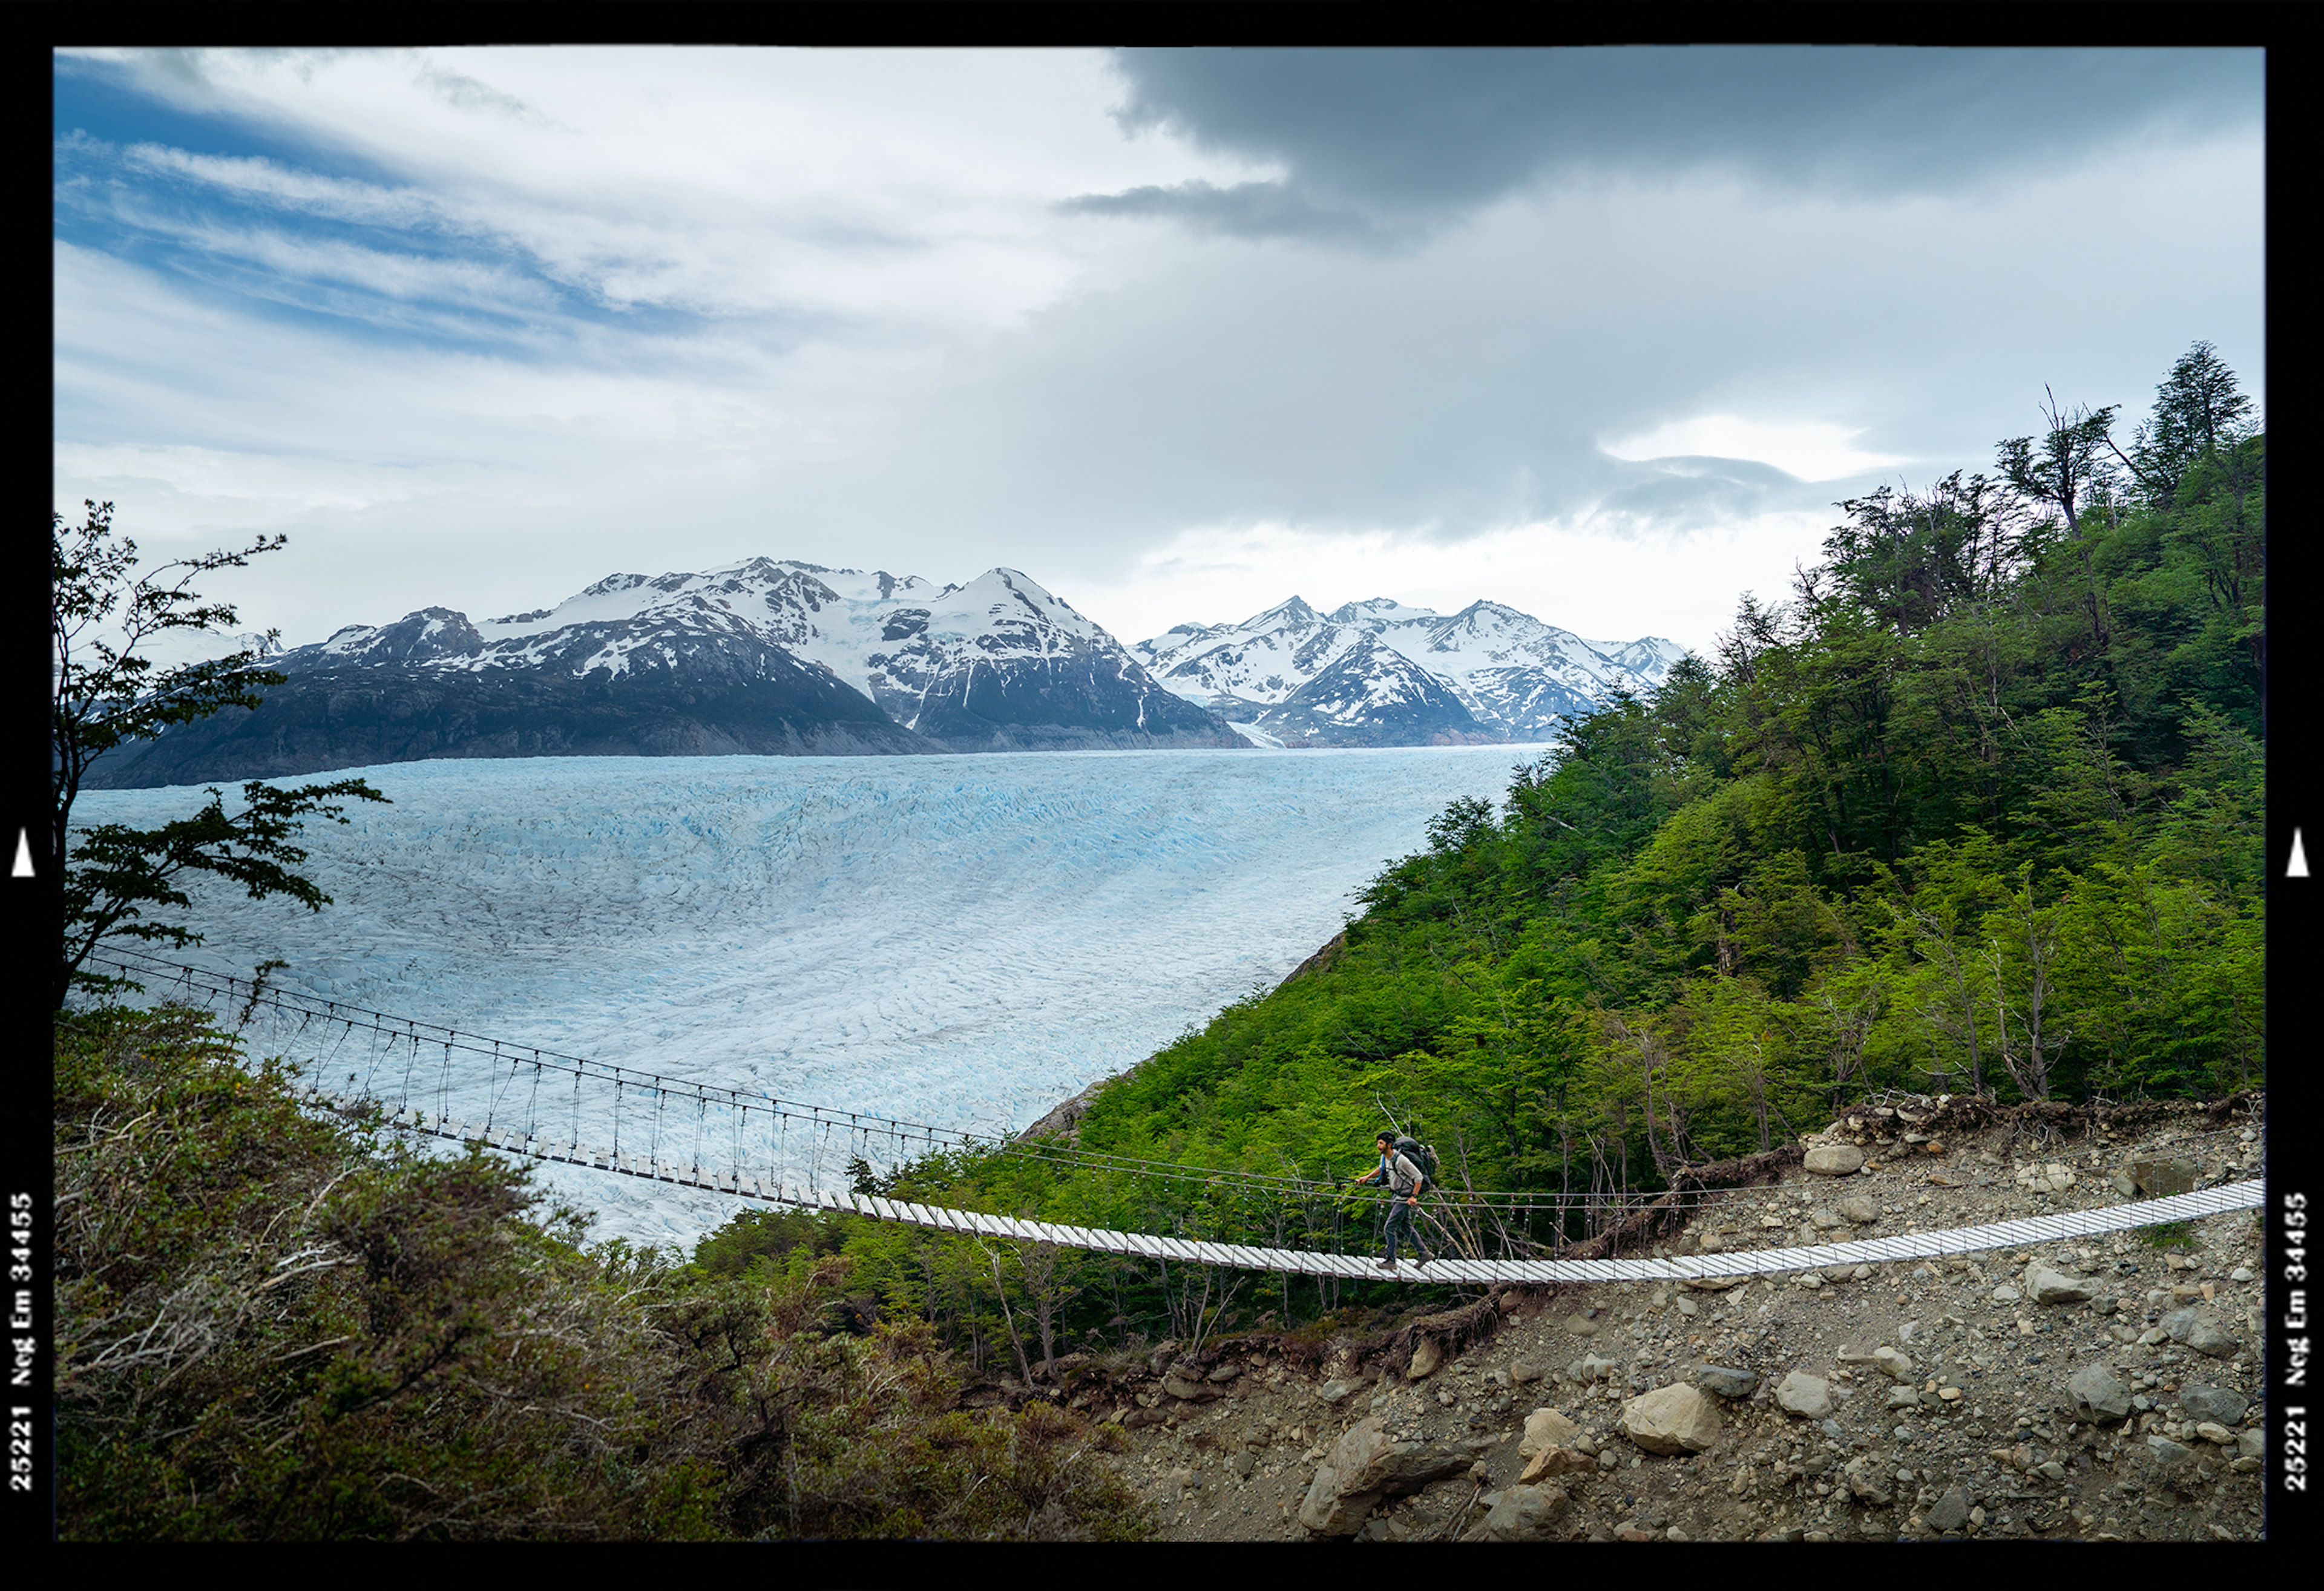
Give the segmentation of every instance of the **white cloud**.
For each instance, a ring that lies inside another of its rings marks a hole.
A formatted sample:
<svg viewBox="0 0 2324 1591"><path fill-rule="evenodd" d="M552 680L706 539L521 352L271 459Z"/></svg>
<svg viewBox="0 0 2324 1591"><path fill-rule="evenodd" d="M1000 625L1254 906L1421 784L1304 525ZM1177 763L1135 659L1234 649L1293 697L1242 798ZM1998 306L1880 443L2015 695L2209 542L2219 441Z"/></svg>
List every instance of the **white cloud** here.
<svg viewBox="0 0 2324 1591"><path fill-rule="evenodd" d="M1639 462L1694 455L1763 462L1807 482L1837 480L1910 462L1902 455L1868 453L1853 446L1853 440L1866 430L1824 422L1757 422L1729 415L1707 415L1667 423L1634 437L1602 446L1609 456Z"/></svg>
<svg viewBox="0 0 2324 1591"><path fill-rule="evenodd" d="M759 553L961 580L997 563L1020 566L1130 639L1190 618L1239 618L1296 591L1319 604L1385 594L1450 611L1488 594L1598 639L1652 633L1705 645L1747 586L1773 598L1837 515L1821 502L1867 469L1983 467L1997 437L2033 429L2041 387L2136 415L2172 356L2209 337L2260 397L2260 146L2247 135L2121 147L2005 187L1872 202L1692 175L1649 183L1580 178L1526 192L1393 256L1192 238L1168 225L1059 213L1062 197L1264 174L1157 132L1126 140L1106 115L1119 90L1093 54L510 50L134 59L143 81L183 105L272 131L267 158L105 137L62 141L55 313L58 504L113 496L131 533L214 544L260 528L292 530L294 551L251 575L254 620L302 632L439 602L487 613L539 606L615 569L698 568ZM1823 486L1679 476L1623 462L1681 455L1750 458ZM2058 233L2071 216L2106 216L2106 230Z"/></svg>
<svg viewBox="0 0 2324 1591"><path fill-rule="evenodd" d="M1802 512L1767 515L1708 533L1607 536L1573 522L1518 525L1448 547L1416 537L1388 533L1327 534L1270 525L1186 530L1141 558L1131 578L1114 584L1060 584L1054 589L1126 641L1146 639L1181 622L1237 621L1296 594L1321 611L1375 596L1390 596L1449 615L1481 598L1497 601L1594 640L1628 641L1652 634L1707 653L1747 589L1770 602L1786 600L1795 563L1815 563L1834 515Z"/></svg>

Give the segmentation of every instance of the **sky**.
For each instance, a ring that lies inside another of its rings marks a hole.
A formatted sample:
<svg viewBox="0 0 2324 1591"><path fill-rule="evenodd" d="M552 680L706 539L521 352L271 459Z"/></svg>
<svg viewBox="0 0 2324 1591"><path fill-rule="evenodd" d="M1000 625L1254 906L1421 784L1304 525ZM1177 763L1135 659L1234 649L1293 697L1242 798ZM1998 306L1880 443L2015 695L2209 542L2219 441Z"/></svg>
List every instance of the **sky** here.
<svg viewBox="0 0 2324 1591"><path fill-rule="evenodd" d="M1461 51L810 51L604 47L295 51L68 51L55 56L55 487L59 512L106 500L150 561L283 532L289 546L205 588L293 645L436 604L484 619L553 604L610 573L698 570L759 556L964 583L995 565L1020 569L1125 640L1252 614L1295 593L1321 607L1383 595L1447 612L1488 597L1596 640L1661 636L1707 651L1747 591L1778 600L1854 495L1991 466L1997 440L2035 431L2043 401L2122 405L2124 443L2175 357L2209 340L2264 406L2264 56L2252 50L1600 49Z"/></svg>

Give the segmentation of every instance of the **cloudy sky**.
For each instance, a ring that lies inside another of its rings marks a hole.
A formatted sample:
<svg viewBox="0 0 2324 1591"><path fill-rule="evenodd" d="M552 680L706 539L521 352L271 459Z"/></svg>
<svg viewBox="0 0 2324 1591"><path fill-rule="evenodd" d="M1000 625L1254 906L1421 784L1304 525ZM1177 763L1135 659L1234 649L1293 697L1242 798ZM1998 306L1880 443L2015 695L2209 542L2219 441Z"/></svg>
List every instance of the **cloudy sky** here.
<svg viewBox="0 0 2324 1591"><path fill-rule="evenodd" d="M2263 401L2263 58L2255 51L1596 50L1466 52L851 52L570 48L258 53L66 51L56 58L56 505L106 498L149 555L173 556L278 529L291 546L212 588L292 643L438 603L483 618L551 603L612 571L697 570L757 554L962 582L997 564L1027 571L1127 641L1187 620L1238 619L1295 593L1320 605L1384 594L1448 612L1487 595L1592 638L1711 644L1745 588L1776 596L1853 493L1990 465L1995 440L2034 430L2043 391L2141 417L2173 357L2209 339Z"/></svg>

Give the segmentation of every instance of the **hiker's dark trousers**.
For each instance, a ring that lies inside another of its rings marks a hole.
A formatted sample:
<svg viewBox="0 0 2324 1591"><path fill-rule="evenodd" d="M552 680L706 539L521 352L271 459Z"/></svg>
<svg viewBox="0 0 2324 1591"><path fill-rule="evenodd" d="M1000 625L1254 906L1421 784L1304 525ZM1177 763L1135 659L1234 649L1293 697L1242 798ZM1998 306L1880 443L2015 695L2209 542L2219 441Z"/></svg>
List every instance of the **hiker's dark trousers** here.
<svg viewBox="0 0 2324 1591"><path fill-rule="evenodd" d="M1386 1258L1391 1262L1397 1258L1399 1237L1424 1258L1430 1256L1430 1251L1419 1238L1414 1224L1418 1212L1416 1206L1399 1197L1391 1200L1386 1225Z"/></svg>

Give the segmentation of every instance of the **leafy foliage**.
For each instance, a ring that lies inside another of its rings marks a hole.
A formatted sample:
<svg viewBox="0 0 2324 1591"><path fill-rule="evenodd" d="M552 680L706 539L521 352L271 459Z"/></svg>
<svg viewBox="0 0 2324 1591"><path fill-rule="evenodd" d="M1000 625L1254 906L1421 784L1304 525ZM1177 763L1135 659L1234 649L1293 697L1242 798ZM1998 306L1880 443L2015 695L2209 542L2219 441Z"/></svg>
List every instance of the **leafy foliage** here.
<svg viewBox="0 0 2324 1591"><path fill-rule="evenodd" d="M342 822L345 801L388 799L363 780L343 780L284 791L257 781L244 786L242 810L228 815L219 790L196 815L146 831L112 823L92 828L69 853L70 814L91 763L106 752L231 707L257 708L263 687L283 683L283 676L260 667L255 650L160 670L144 650L170 631L223 630L236 622L234 607L204 602L190 587L197 577L281 547L284 538L262 538L239 551L222 550L171 563L134 579L136 543L113 538L113 505L89 502L84 525L68 533L61 516L52 514L51 630L53 662L51 741L52 780L51 943L58 947L51 975L51 1007L61 1007L75 985L104 993L138 985L84 970L88 954L107 937L127 936L185 945L202 937L189 928L152 920L150 910L189 905L180 883L188 873L212 872L244 886L254 899L283 893L318 912L330 898L295 870L306 853L291 842L309 816Z"/></svg>
<svg viewBox="0 0 2324 1591"><path fill-rule="evenodd" d="M536 1221L526 1176L478 1150L443 1160L377 1146L366 1124L319 1118L299 1107L280 1070L244 1067L233 1040L190 1012L90 1012L60 1026L56 1057L58 1530L70 1540L410 1540L849 1537L1136 1539L1151 1522L1099 1454L1121 1436L1053 1402L983 1412L954 1407L964 1377L925 1323L833 1327L849 1263L811 1230L780 1251L797 1265L732 1265L748 1233L707 1245L694 1266L619 1243L583 1247L584 1219L560 1209Z"/></svg>
<svg viewBox="0 0 2324 1591"><path fill-rule="evenodd" d="M1658 1189L1678 1166L1764 1150L1877 1090L1974 1091L2006 1099L2222 1092L2263 1077L2264 438L2215 353L2200 344L2166 377L2133 455L2114 446L2115 410L2043 404L2046 434L2002 443L1996 475L1952 474L1921 492L1890 488L1840 504L1845 519L1780 604L1745 596L1713 658L1685 658L1651 699L1622 698L1569 725L1556 756L1514 770L1506 802L1455 801L1428 829L1428 845L1376 878L1334 954L1274 991L1238 1003L1096 1093L1077 1128L1082 1147L1213 1177L1212 1182L1033 1164L1016 1154L945 1167L947 1200L1009 1212L1273 1244L1361 1241L1367 1208L1333 1191L1385 1124L1433 1140L1452 1184L1565 1195ZM939 1285L936 1237L894 1237L870 1280L912 1311L969 1320L973 1266ZM1187 1336L1186 1280L1113 1261L1077 1309ZM1591 1234L1587 1215L1552 1209L1459 1235L1483 1250L1551 1246ZM1245 1305L1314 1312L1341 1301L1336 1283L1259 1281ZM1309 1193L1236 1191L1235 1172L1305 1179Z"/></svg>

